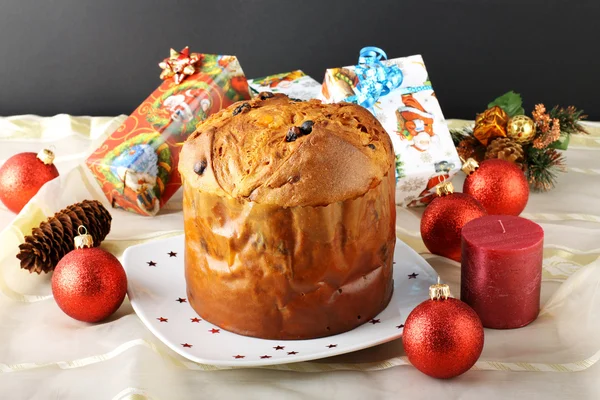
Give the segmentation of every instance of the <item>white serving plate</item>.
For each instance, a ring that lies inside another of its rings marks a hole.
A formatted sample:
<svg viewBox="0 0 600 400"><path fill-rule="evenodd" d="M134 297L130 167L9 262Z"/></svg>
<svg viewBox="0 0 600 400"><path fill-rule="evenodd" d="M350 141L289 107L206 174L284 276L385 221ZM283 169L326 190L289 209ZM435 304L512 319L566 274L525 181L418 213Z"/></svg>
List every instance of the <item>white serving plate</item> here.
<svg viewBox="0 0 600 400"><path fill-rule="evenodd" d="M243 367L273 365L318 359L360 350L399 338L402 334L404 322L412 309L428 298L428 287L436 282L437 274L426 261L404 243L397 240L394 257L394 292L388 307L375 318L348 332L318 339L300 340L269 340L247 337L226 331L200 318L187 302L186 287L184 276L184 235L129 247L123 257L128 279L128 295L134 310L151 332L174 351L195 362L220 366L238 366Z"/></svg>

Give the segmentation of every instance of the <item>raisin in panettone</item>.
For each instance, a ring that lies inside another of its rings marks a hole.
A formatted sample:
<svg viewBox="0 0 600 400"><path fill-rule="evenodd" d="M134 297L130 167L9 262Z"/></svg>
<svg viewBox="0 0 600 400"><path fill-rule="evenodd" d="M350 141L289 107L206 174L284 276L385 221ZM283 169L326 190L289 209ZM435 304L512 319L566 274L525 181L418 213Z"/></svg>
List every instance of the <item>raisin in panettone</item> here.
<svg viewBox="0 0 600 400"><path fill-rule="evenodd" d="M183 146L178 167L184 182L185 270L189 303L202 318L224 329L244 335L274 339L303 339L331 335L350 330L374 317L386 307L392 294L392 261L395 243L395 191L394 156L390 139L378 121L365 108L347 103L323 104L316 100L301 103L279 94L263 93L253 100L234 104L199 124L196 131Z"/></svg>

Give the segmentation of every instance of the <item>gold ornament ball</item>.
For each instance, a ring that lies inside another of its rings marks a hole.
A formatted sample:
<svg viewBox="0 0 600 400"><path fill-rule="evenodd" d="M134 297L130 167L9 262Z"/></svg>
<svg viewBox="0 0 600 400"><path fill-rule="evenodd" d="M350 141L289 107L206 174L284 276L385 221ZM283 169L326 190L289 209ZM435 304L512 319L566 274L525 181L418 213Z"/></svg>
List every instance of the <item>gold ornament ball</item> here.
<svg viewBox="0 0 600 400"><path fill-rule="evenodd" d="M507 136L516 142L520 144L526 144L531 142L534 138L536 131L536 125L532 119L525 115L518 115L509 119L507 126Z"/></svg>

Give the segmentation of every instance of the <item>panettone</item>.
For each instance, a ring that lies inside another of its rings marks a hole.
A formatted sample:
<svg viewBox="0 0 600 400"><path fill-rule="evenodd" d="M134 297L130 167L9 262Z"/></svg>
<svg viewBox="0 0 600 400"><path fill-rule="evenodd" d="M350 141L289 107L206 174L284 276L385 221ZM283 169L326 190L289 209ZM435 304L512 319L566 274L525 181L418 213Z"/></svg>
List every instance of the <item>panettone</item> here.
<svg viewBox="0 0 600 400"><path fill-rule="evenodd" d="M394 156L390 139L378 121L365 108L347 103L323 104L316 100L300 102L279 94L263 93L253 100L237 103L209 117L184 144L178 165L184 183L185 253L185 271L189 303L202 318L224 329L244 335L275 339L305 339L341 333L368 321L385 308L392 294L392 265L395 241L395 191Z"/></svg>

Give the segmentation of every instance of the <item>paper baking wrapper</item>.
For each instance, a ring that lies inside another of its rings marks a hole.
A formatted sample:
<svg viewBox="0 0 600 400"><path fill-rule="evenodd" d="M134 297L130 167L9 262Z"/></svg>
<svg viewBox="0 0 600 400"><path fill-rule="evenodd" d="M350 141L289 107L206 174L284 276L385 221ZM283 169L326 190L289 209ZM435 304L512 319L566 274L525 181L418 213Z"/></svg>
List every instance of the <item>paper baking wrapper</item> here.
<svg viewBox="0 0 600 400"><path fill-rule="evenodd" d="M184 215L186 238L185 268L189 302L202 318L227 330L244 335L275 339L301 339L332 335L352 329L377 315L389 302L392 292L392 263L395 241L394 171L390 170L379 185L357 198L317 207L308 206L287 208L225 198L201 192L189 185L184 185Z"/></svg>

